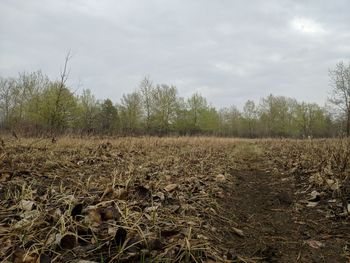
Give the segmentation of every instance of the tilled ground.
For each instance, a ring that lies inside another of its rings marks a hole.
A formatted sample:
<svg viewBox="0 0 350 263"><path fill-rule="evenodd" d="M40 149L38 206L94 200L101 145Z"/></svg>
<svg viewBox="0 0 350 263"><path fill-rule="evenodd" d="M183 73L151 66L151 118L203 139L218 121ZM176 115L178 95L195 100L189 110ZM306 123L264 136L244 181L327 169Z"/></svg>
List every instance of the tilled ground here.
<svg viewBox="0 0 350 263"><path fill-rule="evenodd" d="M226 209L232 209L235 220L245 235L239 238L230 238L226 241L235 252L250 262L349 262L350 228L349 220L336 221L325 217L326 205L318 203L318 207L307 207L304 201L309 197L299 191L303 188L303 183L291 176L276 176L264 171L254 170L252 171L237 171L236 177L236 194L232 195Z"/></svg>
<svg viewBox="0 0 350 263"><path fill-rule="evenodd" d="M267 142L208 138L123 138L103 141L95 139L85 140L62 138L55 144L44 140L30 139L8 142L0 150L0 260L7 262L83 262L87 260L95 262L296 262L349 262L350 231L349 216L344 213L338 196L322 186L310 183L310 174L303 173L302 162L293 161L290 170L281 153L288 150L272 140L274 150L266 146Z"/></svg>

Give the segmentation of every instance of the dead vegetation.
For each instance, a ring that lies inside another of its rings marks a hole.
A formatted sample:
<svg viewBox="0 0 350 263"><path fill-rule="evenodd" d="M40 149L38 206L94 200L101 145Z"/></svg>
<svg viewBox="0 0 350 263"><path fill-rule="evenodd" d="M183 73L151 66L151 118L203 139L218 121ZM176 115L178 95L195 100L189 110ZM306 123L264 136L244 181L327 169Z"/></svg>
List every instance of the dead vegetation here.
<svg viewBox="0 0 350 263"><path fill-rule="evenodd" d="M0 191L1 197L0 220L0 258L6 261L21 262L61 262L83 259L99 262L130 261L146 261L150 259L160 261L222 261L226 255L225 248L217 245L216 236L220 235L213 222L231 223L222 212L217 200L228 194L222 189L230 179L229 171L235 167L235 140L186 139L126 138L106 141L69 139L65 138L54 144L50 142L29 139L9 142L1 149Z"/></svg>
<svg viewBox="0 0 350 263"><path fill-rule="evenodd" d="M266 170L271 176L276 178L279 185L278 178L280 178L280 184L285 184L283 188L290 192L293 198L292 207L288 213L294 224L294 235L298 244L295 248L287 247L292 255L294 249L298 251L295 261L304 262L350 262L350 237L349 233L350 227L350 194L349 171L350 143L349 139L322 139L314 140L284 140L274 141L268 140L263 142L264 155L270 168Z"/></svg>
<svg viewBox="0 0 350 263"><path fill-rule="evenodd" d="M289 187L289 183L284 182L286 176L301 179L296 190L311 198L304 202L284 197L283 193L278 193L279 206L287 202L291 213L302 210L300 206L321 208L322 200L328 201L324 210L330 221L340 218L342 223L348 220L347 183L349 149L347 141L323 140L312 141L242 140L211 138L146 138L89 139L60 138L56 143L46 140L4 138L0 150L0 258L3 262L88 262L194 262L256 262L269 258L272 250L260 249L260 255L246 253L243 246L254 246L257 236L248 234L255 225L239 215L244 212L253 213L258 210L254 206L261 199L261 206L269 197L271 190L265 191L267 196L260 198L259 194L264 195L264 186L258 180L267 180L270 176L258 177L259 173L273 174L283 182L283 187ZM255 184L263 190L250 190L248 181L239 189L238 182L253 173ZM301 243L311 247L322 247L324 242L309 238ZM262 226L257 218L255 224ZM243 197L236 200L234 196ZM291 228L287 225L280 228Z"/></svg>
<svg viewBox="0 0 350 263"><path fill-rule="evenodd" d="M265 142L266 154L272 161L275 171L280 172L282 171L288 174L295 175L304 182L307 191L310 195L308 206L316 206L321 199L324 200L328 199L332 212L329 216L339 217L347 217L350 210L350 140L346 139L324 139L322 140L284 140L272 143L269 141Z"/></svg>

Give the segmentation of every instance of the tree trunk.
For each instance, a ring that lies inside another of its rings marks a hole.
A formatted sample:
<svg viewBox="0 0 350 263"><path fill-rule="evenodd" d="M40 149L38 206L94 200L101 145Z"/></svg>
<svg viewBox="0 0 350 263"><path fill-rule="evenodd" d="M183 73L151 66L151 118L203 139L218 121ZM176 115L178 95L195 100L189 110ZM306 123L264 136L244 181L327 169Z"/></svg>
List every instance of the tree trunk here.
<svg viewBox="0 0 350 263"><path fill-rule="evenodd" d="M347 112L347 116L346 131L346 137L349 137L350 133L350 111Z"/></svg>

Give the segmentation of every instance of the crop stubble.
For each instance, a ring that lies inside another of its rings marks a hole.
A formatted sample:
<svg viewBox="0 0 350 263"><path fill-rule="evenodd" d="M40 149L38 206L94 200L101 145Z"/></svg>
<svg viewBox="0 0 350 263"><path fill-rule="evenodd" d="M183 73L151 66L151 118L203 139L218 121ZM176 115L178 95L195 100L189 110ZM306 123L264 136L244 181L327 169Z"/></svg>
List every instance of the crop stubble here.
<svg viewBox="0 0 350 263"><path fill-rule="evenodd" d="M85 260L100 262L144 262L148 261L171 262L175 261L200 262L228 261L241 262L307 262L330 258L346 262L349 258L348 242L349 234L349 218L345 212L347 189L347 165L348 145L346 141L326 140L303 141L287 140L246 140L211 138L96 138L80 139L67 137L59 139L56 144L46 140L30 139L11 140L6 137L0 151L0 244L0 260L12 262L63 262Z"/></svg>

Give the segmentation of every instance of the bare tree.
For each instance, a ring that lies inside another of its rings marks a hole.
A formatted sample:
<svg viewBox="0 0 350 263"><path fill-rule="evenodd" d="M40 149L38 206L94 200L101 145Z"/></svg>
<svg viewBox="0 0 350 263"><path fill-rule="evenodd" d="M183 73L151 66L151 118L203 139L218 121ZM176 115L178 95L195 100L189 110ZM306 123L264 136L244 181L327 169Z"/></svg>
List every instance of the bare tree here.
<svg viewBox="0 0 350 263"><path fill-rule="evenodd" d="M1 109L0 115L1 113L0 119L6 129L10 124L10 115L12 96L12 92L14 84L15 81L11 79L5 79L1 78L0 81L0 111Z"/></svg>
<svg viewBox="0 0 350 263"><path fill-rule="evenodd" d="M243 110L243 116L245 119L248 125L248 133L249 137L253 137L254 128L257 117L257 110L254 101L250 100L248 100L245 104Z"/></svg>
<svg viewBox="0 0 350 263"><path fill-rule="evenodd" d="M333 88L332 93L332 97L328 100L335 105L345 114L346 126L346 136L349 137L350 133L350 64L346 65L342 62L339 62L334 69L330 70L330 74L331 84Z"/></svg>
<svg viewBox="0 0 350 263"><path fill-rule="evenodd" d="M146 116L146 121L145 119L146 125L146 131L149 132L150 130L151 119L152 99L152 93L154 89L153 86L153 84L149 77L146 77L141 81L140 86L140 90L142 97L142 101Z"/></svg>
<svg viewBox="0 0 350 263"><path fill-rule="evenodd" d="M69 60L73 57L69 51L66 56L63 68L61 71L60 77L57 88L57 93L56 95L54 109L51 116L51 123L50 132L52 137L54 138L55 136L55 131L56 131L60 128L61 122L60 124L59 116L64 110L62 107L62 103L64 91L66 88L66 82L69 76L70 71L67 68Z"/></svg>

